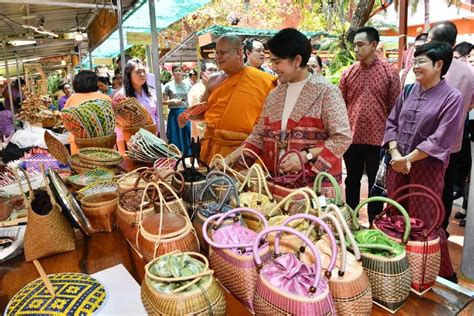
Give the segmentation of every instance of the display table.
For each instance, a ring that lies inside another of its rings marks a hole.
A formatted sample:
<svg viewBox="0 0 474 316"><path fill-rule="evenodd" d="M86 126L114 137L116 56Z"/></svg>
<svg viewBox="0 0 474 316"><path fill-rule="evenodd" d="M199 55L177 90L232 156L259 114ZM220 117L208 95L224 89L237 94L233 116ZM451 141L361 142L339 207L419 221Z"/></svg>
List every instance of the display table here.
<svg viewBox="0 0 474 316"><path fill-rule="evenodd" d="M117 265L122 264L140 285L143 278L145 262L132 250L119 230L115 229L112 233L98 233L90 236L86 246L86 240L83 235L77 232L76 250L69 252L48 257L40 260L47 274L65 272L80 272L92 274ZM442 316L455 315L473 315L474 311L473 298L437 282L433 289L421 297L411 292L407 304L395 315L438 315ZM0 264L0 311L4 311L10 299L24 286L39 276L32 262L25 262L24 255L15 258ZM227 301L227 315L235 315L242 316L251 314L234 296L224 291ZM374 304L372 315L392 315ZM138 167L135 163L126 160L123 164L124 168L128 170ZM82 260L86 254L88 260Z"/></svg>

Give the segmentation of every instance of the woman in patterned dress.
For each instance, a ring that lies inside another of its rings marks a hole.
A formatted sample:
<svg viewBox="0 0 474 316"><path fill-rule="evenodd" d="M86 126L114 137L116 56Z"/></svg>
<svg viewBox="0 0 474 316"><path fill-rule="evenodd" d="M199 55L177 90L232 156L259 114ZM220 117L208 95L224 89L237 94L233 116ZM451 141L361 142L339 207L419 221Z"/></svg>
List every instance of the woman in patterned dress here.
<svg viewBox="0 0 474 316"><path fill-rule="evenodd" d="M307 185L312 185L315 176L322 171L330 173L341 183L342 177L342 156L351 142L351 132L345 104L338 88L327 82L325 78L318 73L310 73L307 65L312 50L310 41L300 32L295 29L288 28L280 31L266 44L269 48L273 71L278 75L279 85L268 96L260 119L253 131L241 147L226 157L226 162L232 165L240 159L242 148L249 148L258 154L273 175L300 173L302 167L297 154L290 154L279 164L280 157L288 150L294 150L299 151L304 161L304 166L307 177ZM324 181L323 188L326 194L332 196L334 192L330 188L330 184Z"/></svg>

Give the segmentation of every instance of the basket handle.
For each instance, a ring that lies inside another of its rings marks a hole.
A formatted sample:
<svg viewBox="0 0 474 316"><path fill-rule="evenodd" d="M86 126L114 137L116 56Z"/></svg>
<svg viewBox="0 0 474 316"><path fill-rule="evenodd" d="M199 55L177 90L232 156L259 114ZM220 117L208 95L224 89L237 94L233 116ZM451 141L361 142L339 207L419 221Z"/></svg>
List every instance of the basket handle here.
<svg viewBox="0 0 474 316"><path fill-rule="evenodd" d="M213 215L206 220L203 225L202 230L203 236L207 243L211 246L218 249L224 249L243 248L242 253L244 253L246 248L252 247L254 243L244 244L228 244L226 245L218 244L209 237L208 232L208 227L213 221L217 221L213 225L212 229L215 230L219 229L223 221L233 215L237 213L244 212L249 212L254 214L259 217L262 223L264 228L268 228L268 223L264 216L259 212L255 210L248 208L236 208L225 213L222 213ZM234 222L238 222L239 218L238 216L234 216Z"/></svg>
<svg viewBox="0 0 474 316"><path fill-rule="evenodd" d="M215 169L224 173L230 172L237 180L240 184L242 182L241 181L245 180L246 176L232 168L225 162L225 158L220 154L219 153L214 155L211 159L211 161L210 165L213 165ZM218 168L221 166L222 170Z"/></svg>
<svg viewBox="0 0 474 316"><path fill-rule="evenodd" d="M252 178L253 173L256 173L257 177L258 193L257 202L260 206L262 199L262 191L265 190L265 194L269 197L271 203L272 202L274 201L273 195L271 194L264 176L263 171L260 165L256 164L254 164L249 170L240 190L242 193L246 185L251 183L252 181L251 176Z"/></svg>
<svg viewBox="0 0 474 316"><path fill-rule="evenodd" d="M374 196L376 197L371 197L366 199L357 205L353 212L353 225L356 230L360 229L360 225L358 221L358 217L360 209L365 205L372 202L383 202L391 205L397 208L400 213L402 214L405 221L405 228L402 241L405 245L408 240L409 235L411 230L411 225L409 216L404 208L397 202L391 199L384 197Z"/></svg>
<svg viewBox="0 0 474 316"><path fill-rule="evenodd" d="M309 233L313 229L315 224L319 225L328 235L330 240L332 253L330 262L327 270L330 272L333 270L336 264L337 256L337 245L336 240L334 234L330 228L322 219L310 214L296 214L289 217L283 222L282 226L287 226L289 223L298 219L304 219L310 221L312 227L307 231L305 236L308 237ZM274 250L275 255L279 256L279 248L281 235L281 231L275 235ZM299 250L300 253L304 253L306 246L301 246ZM343 251L343 261L345 264L345 254ZM342 229L338 228L338 233L342 233Z"/></svg>
<svg viewBox="0 0 474 316"><path fill-rule="evenodd" d="M183 175L179 172L175 171L172 171L167 174L163 176L162 176L158 174L158 176L161 181L166 183L168 178L175 175L178 177L181 182L180 188L177 191L174 187L173 190L174 191L180 194L183 193L185 185L185 180Z"/></svg>
<svg viewBox="0 0 474 316"><path fill-rule="evenodd" d="M310 210L311 206L310 199L306 191L300 189L296 189L289 194L285 197L271 210L267 216L267 219L272 217L277 213L279 212L281 207L286 211L288 210L290 202L292 202L296 196L303 196L303 198L305 202L305 210L302 212L308 214Z"/></svg>
<svg viewBox="0 0 474 316"><path fill-rule="evenodd" d="M241 153L241 158L244 165L247 169L250 169L245 159L245 153L247 153L256 158L256 159L261 165L262 171L265 170L266 174L262 172L265 178L267 177L271 178L271 174L265 164L263 160L256 152L249 148L243 147ZM254 162L254 164L252 166L256 164Z"/></svg>
<svg viewBox="0 0 474 316"><path fill-rule="evenodd" d="M398 188L390 197L391 198L397 201L398 201L398 197L401 193L403 191L411 189L418 189L421 191L425 191L425 193L430 194L433 199L435 199L437 205L438 215L439 221L437 227L441 226L444 220L445 212L444 205L439 195L435 193L432 189L426 186L418 184L409 184Z"/></svg>
<svg viewBox="0 0 474 316"><path fill-rule="evenodd" d="M326 221L328 220L332 222L338 234L339 239L341 244L341 259L340 268L338 273L340 277L344 276L347 266L347 253L345 237L344 232L338 220L333 214L329 213L324 213L320 218L321 220Z"/></svg>
<svg viewBox="0 0 474 316"><path fill-rule="evenodd" d="M315 192L309 188L307 187L302 187L297 190L299 190L303 191L308 194L309 197L311 197L310 201L313 201L315 204L316 208L315 209L313 204L312 207L312 208L316 210L316 213L314 213L318 216L323 213L320 202Z"/></svg>
<svg viewBox="0 0 474 316"><path fill-rule="evenodd" d="M313 284L309 289L309 293L315 293L318 287L321 277L321 260L320 255L314 244L303 234L292 228L283 226L272 226L274 227L269 227L261 231L257 236L254 242L253 247L253 257L259 271L262 267L262 261L259 255L258 250L260 244L260 240L265 236L273 232L283 232L291 234L296 236L305 242L312 252L314 256L315 260L315 272L316 276ZM326 277L330 277L330 273L326 273ZM275 238L275 243L277 242L278 238Z"/></svg>
<svg viewBox="0 0 474 316"><path fill-rule="evenodd" d="M157 172L152 168L147 168L146 170L140 173L135 182L133 188L138 188L139 181L143 179L146 182L157 182L159 179L160 178Z"/></svg>
<svg viewBox="0 0 474 316"><path fill-rule="evenodd" d="M307 183L306 177L305 166L303 158L300 152L294 149L290 149L282 155L277 164L279 170L281 164L287 156L291 154L295 154L297 157L300 163L300 172L295 175L290 176L294 177L294 181L300 181L304 183ZM278 170L275 170L275 173L278 173Z"/></svg>
<svg viewBox="0 0 474 316"><path fill-rule="evenodd" d="M224 197L219 204L218 210L221 210L223 206L230 198L232 192L236 200L237 206L241 205L238 192L232 178L226 174L222 172L218 171L213 171L208 173L206 177L207 182L205 186L201 192L199 197L199 201L203 201L204 195L207 191L210 191L214 198L218 198L212 188L213 185L219 183L223 182L228 185L228 189L225 193ZM184 180L183 183L184 185Z"/></svg>
<svg viewBox="0 0 474 316"><path fill-rule="evenodd" d="M361 255L360 250L352 232L349 227L342 213L339 208L334 204L329 204L325 209L326 212L323 215L323 216L327 214L334 214L337 219L339 224L341 225L346 237L348 238L354 253L356 260L360 260L361 259Z"/></svg>
<svg viewBox="0 0 474 316"><path fill-rule="evenodd" d="M117 183L120 183L138 173L138 174L145 170L150 169L147 167L140 167L138 168L133 170L125 174L116 176L118 178Z"/></svg>
<svg viewBox="0 0 474 316"><path fill-rule="evenodd" d="M187 252L183 253L178 251L174 251L163 255L151 261L145 265L146 276L151 279L156 281L167 282L179 282L192 280L192 281L172 291L173 294L180 292L184 290L192 285L196 283L203 277L211 275L215 272L209 269L209 262L207 258L201 254L196 252ZM150 266L165 256L180 255L182 256L186 254L190 256L199 257L203 261L205 266L202 272L192 275L184 277L171 277L169 278L156 276L149 272Z"/></svg>
<svg viewBox="0 0 474 316"><path fill-rule="evenodd" d="M23 168L19 167L15 167L13 168L12 168L18 183L21 194L23 197L25 206L28 208L31 208L31 204L33 200L34 194L29 177L27 173ZM18 169L19 170L23 173L28 189L28 197L26 194L23 189L22 181L18 173Z"/></svg>
<svg viewBox="0 0 474 316"><path fill-rule="evenodd" d="M433 223L430 228L424 230L424 237L427 238L433 232L436 227L438 227L440 215L442 214L442 211L440 211L439 206L435 199L432 196L425 193L419 192L412 192L401 196L397 198L397 202L400 203L412 197L420 197L428 199L434 206L436 210L436 215L437 215L436 219ZM379 220L382 216L386 215L391 208L392 210L392 207L388 206L390 207L385 208L382 212L375 217L374 221L375 221Z"/></svg>
<svg viewBox="0 0 474 316"><path fill-rule="evenodd" d="M344 205L344 203L342 199L342 194L341 189L335 178L330 174L326 172L319 172L314 181L313 190L319 196L321 195L322 191L322 183L324 179L328 179L330 182L335 192L335 202L338 207L340 207Z"/></svg>

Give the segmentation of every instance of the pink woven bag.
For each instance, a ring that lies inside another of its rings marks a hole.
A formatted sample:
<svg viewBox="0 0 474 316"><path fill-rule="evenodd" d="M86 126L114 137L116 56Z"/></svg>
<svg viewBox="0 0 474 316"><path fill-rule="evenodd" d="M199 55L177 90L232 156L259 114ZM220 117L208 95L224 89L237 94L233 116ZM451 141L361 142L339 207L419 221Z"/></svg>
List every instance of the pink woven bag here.
<svg viewBox="0 0 474 316"><path fill-rule="evenodd" d="M328 279L335 264L335 260L322 277L321 260L320 255L314 244L303 234L289 227L278 226L264 229L258 234L253 246L253 254L259 273L254 299L255 315L262 315L331 315L337 315L332 297L329 291ZM300 261L296 255L292 253L280 255L279 244L282 232L298 236L310 249L315 259L315 264L306 264ZM271 232L278 232L275 239L275 259L263 264L258 252L258 247L262 238Z"/></svg>
<svg viewBox="0 0 474 316"><path fill-rule="evenodd" d="M203 236L205 240L210 246L209 256L211 265L215 275L223 286L252 311L254 311L253 302L255 288L258 277L255 264L252 255L252 246L256 239L257 233L240 224L240 212L251 213L261 220L265 228L269 226L264 216L258 211L248 208L237 208L224 213L219 213L208 218L204 223L202 229ZM264 262L268 261L271 257L270 248L268 244L261 243L258 251ZM231 218L235 219L233 224L223 226L225 219ZM212 224L212 237L209 237L207 227Z"/></svg>

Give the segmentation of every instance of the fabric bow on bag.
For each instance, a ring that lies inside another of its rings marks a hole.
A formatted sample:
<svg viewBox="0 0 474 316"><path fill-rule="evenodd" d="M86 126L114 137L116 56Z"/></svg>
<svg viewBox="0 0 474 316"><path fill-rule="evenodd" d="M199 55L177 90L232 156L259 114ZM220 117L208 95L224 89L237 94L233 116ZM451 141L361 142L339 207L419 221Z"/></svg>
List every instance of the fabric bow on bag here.
<svg viewBox="0 0 474 316"><path fill-rule="evenodd" d="M387 218L383 218L377 223L377 227L383 231L387 234L398 239L402 239L405 228L405 221L402 215L394 215ZM424 237L427 229L423 220L416 218L410 218L411 229L410 234L410 240L419 240Z"/></svg>

